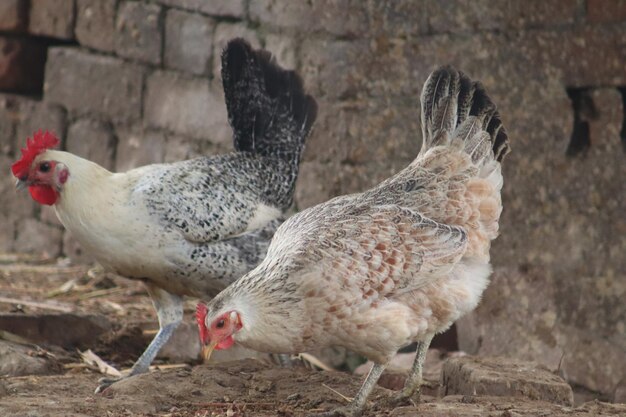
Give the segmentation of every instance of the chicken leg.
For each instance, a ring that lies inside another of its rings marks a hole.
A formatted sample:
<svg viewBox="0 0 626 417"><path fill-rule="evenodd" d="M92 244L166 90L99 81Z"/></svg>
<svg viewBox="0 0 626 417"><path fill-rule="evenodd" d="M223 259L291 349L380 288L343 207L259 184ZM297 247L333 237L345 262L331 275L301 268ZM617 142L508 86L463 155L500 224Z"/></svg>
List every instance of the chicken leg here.
<svg viewBox="0 0 626 417"><path fill-rule="evenodd" d="M415 400L416 404L420 402L420 391L423 379L423 366L428 349L433 337L432 335L424 339L425 340L417 342L417 347L416 356L411 370L407 378L403 389L399 395L397 395L394 402L398 404L406 402L409 400Z"/></svg>
<svg viewBox="0 0 626 417"><path fill-rule="evenodd" d="M116 379L108 378L104 378L99 381L100 385L96 389L96 393L102 392L112 384L120 380L136 375L147 372L150 365L162 347L169 339L175 330L183 320L183 302L181 297L167 292L151 284L146 283L147 290L151 298L159 320L159 330L140 358L136 361L128 375Z"/></svg>
<svg viewBox="0 0 626 417"><path fill-rule="evenodd" d="M347 406L339 408L329 412L315 415L311 417L355 417L361 415L363 409L367 398L373 389L386 367L386 364L374 364L357 394L351 402Z"/></svg>

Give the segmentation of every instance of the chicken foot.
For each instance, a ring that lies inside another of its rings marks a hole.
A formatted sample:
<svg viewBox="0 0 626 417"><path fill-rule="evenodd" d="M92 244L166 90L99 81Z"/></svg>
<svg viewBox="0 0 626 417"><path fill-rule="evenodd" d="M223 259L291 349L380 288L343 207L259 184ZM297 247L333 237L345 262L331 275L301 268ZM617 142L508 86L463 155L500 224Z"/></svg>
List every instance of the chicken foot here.
<svg viewBox="0 0 626 417"><path fill-rule="evenodd" d="M95 392L100 393L114 383L126 378L146 372L149 370L150 365L160 350L169 339L175 330L183 320L183 301L181 297L167 292L151 284L146 283L147 290L151 298L159 320L159 330L140 358L136 361L128 375L118 378L103 378L99 380L100 385L96 388Z"/></svg>
<svg viewBox="0 0 626 417"><path fill-rule="evenodd" d="M362 412L367 398L375 386L377 382L387 365L385 364L374 364L354 399L346 407L341 407L332 411L320 414L316 414L310 417L358 417Z"/></svg>
<svg viewBox="0 0 626 417"><path fill-rule="evenodd" d="M425 340L417 342L417 347L416 356L411 370L407 378L403 390L391 401L397 405L413 400L416 404L420 402L420 391L423 380L423 366L428 349L433 337L432 335L424 339Z"/></svg>

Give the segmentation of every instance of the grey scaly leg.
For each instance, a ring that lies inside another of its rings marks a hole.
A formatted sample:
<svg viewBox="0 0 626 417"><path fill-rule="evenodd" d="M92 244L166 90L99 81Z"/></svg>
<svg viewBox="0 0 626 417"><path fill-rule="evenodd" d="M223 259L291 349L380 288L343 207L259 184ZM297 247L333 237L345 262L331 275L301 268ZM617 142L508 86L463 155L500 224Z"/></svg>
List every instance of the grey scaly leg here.
<svg viewBox="0 0 626 417"><path fill-rule="evenodd" d="M183 302L181 297L169 293L151 284L146 283L147 290L151 298L158 317L160 329L142 355L134 364L129 374L119 379L110 379L104 378L100 380L100 384L96 389L96 393L101 392L112 384L122 379L147 372L150 365L162 347L169 339L174 331L182 321L183 317Z"/></svg>
<svg viewBox="0 0 626 417"><path fill-rule="evenodd" d="M408 376L404 387L397 400L400 401L405 401L411 399L415 396L416 403L419 403L420 399L420 388L423 380L422 377L423 366L428 349L433 337L432 335L419 342L418 341L416 356L411 370Z"/></svg>
<svg viewBox="0 0 626 417"><path fill-rule="evenodd" d="M355 417L360 415L365 405L366 400L386 367L386 364L375 364L370 371L357 394L348 406L339 408L330 412L315 415L315 417Z"/></svg>

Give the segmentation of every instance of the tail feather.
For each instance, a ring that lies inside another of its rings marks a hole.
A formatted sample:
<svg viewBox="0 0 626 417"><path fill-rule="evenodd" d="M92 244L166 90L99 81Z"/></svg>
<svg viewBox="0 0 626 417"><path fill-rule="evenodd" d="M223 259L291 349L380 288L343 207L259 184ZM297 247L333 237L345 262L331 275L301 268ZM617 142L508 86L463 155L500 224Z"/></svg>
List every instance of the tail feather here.
<svg viewBox="0 0 626 417"><path fill-rule="evenodd" d="M234 145L236 150L257 153L265 156L278 157L291 163L297 168L304 146L305 141L317 116L317 104L311 96L305 94L302 81L295 72L282 69L275 61L269 52L262 50L254 50L244 39L234 39L229 42L222 54L222 78L229 120L234 132Z"/></svg>
<svg viewBox="0 0 626 417"><path fill-rule="evenodd" d="M426 83L422 95L422 128L423 138L422 153L435 146L448 145L458 140L462 142L462 146L472 157L473 162L486 161L490 156L500 163L510 150L507 133L503 126L496 106L487 94L483 85L479 82L473 81L463 73L449 66L440 68L432 73ZM484 151L488 148L492 153Z"/></svg>

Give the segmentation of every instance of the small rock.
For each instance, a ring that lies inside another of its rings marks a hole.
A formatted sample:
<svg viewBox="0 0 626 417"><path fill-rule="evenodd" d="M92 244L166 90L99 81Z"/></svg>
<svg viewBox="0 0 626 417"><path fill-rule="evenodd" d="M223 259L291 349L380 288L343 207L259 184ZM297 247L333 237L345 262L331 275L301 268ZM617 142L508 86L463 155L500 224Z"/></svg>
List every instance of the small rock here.
<svg viewBox="0 0 626 417"><path fill-rule="evenodd" d="M0 329L13 333L36 343L42 343L60 346L66 348L73 348L94 345L99 335L109 330L112 326L104 316L87 315L66 313L60 314L40 314L32 315L4 313L0 315ZM58 331L64 329L67 331Z"/></svg>
<svg viewBox="0 0 626 417"><path fill-rule="evenodd" d="M62 369L59 363L48 357L40 357L33 355L33 349L29 347L14 343L5 341L0 341L0 375L16 376L33 375L43 375L59 373ZM0 397L1 395L4 387L0 387Z"/></svg>
<svg viewBox="0 0 626 417"><path fill-rule="evenodd" d="M441 396L456 395L520 397L566 405L573 405L573 393L571 387L560 377L546 370L535 363L501 358L483 358L466 356L466 357L448 359L444 364L441 379Z"/></svg>

